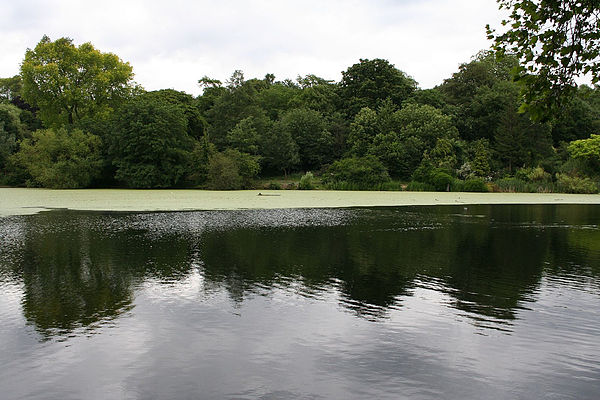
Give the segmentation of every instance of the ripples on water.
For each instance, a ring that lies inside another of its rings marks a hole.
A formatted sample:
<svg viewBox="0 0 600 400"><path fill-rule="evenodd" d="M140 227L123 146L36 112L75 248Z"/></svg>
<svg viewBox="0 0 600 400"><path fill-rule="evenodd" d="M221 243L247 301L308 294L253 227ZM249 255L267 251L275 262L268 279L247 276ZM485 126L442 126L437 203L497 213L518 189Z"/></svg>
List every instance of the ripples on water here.
<svg viewBox="0 0 600 400"><path fill-rule="evenodd" d="M161 213L95 213L58 211L0 220L0 360L5 367L0 374L0 391L15 399L124 398L391 398L429 399L446 398L595 398L600 391L600 239L598 206L472 206L345 209L263 210Z"/></svg>

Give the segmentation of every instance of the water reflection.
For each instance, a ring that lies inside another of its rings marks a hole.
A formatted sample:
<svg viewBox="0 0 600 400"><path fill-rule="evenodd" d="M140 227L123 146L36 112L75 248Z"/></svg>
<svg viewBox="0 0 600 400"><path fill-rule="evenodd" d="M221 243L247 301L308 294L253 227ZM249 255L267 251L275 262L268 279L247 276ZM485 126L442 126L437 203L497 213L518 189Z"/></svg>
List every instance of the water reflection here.
<svg viewBox="0 0 600 400"><path fill-rule="evenodd" d="M535 299L542 277L569 277L570 285L598 287L600 247L599 208L594 206L478 206L474 207L424 207L351 210L295 210L126 214L111 214L55 211L27 217L1 220L3 245L0 254L0 272L2 280L23 282L23 315L46 338L113 320L133 307L136 289L145 282L169 283L182 281L196 273L202 278L202 291L226 290L233 302L242 304L246 298L257 293L268 296L273 290L284 288L315 299L333 291L340 305L353 314L374 321L387 318L390 310L401 309L406 298L412 296L416 288L432 289L447 296L446 305L461 311L476 324L501 330Z"/></svg>

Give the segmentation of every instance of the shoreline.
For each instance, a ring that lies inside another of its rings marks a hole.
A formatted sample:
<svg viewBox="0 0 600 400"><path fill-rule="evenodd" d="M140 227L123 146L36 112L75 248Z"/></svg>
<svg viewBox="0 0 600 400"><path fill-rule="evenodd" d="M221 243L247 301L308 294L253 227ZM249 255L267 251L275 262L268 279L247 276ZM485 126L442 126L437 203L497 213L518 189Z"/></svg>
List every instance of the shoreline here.
<svg viewBox="0 0 600 400"><path fill-rule="evenodd" d="M65 190L23 188L0 188L0 217L15 215L29 215L53 209L65 209L83 211L129 212L194 211L260 209L305 208L391 207L396 206L464 205L485 204L600 204L600 194L518 193L421 192L387 191L263 190L215 191L180 189L137 190L133 189L87 189Z"/></svg>

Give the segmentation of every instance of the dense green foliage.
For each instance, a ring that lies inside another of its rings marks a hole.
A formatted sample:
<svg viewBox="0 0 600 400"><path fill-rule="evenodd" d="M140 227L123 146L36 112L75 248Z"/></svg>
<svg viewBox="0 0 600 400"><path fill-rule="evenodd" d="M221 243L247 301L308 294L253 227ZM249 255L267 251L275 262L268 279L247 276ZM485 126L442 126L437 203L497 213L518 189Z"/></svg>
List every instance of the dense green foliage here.
<svg viewBox="0 0 600 400"><path fill-rule="evenodd" d="M68 132L65 128L40 130L34 132L32 138L25 139L21 142L19 152L14 156L19 164L23 165L34 180L29 184L52 188L86 188L98 174L102 161L100 155L101 139L96 136L77 129Z"/></svg>
<svg viewBox="0 0 600 400"><path fill-rule="evenodd" d="M246 189L250 187L254 178L255 178L261 169L256 156L242 153L234 149L228 149L223 152L214 154L210 159L208 169L208 188L215 190L225 190Z"/></svg>
<svg viewBox="0 0 600 400"><path fill-rule="evenodd" d="M521 62L514 70L516 76L523 84L525 100L524 104L535 116L549 118L551 112L558 110L567 95L576 87L574 78L581 74L591 74L593 83L600 81L600 3L596 0L497 0L501 8L509 10L511 15L501 23L508 28L503 32L498 34L488 26L488 37L494 40L496 50L506 54L516 54Z"/></svg>
<svg viewBox="0 0 600 400"><path fill-rule="evenodd" d="M65 37L52 42L45 36L33 50L27 50L20 75L0 80L0 184L63 187L118 186L141 188L196 187L215 189L256 188L256 177L269 186L269 177L285 175L284 182L273 187L312 189L316 186L343 189L506 191L551 191L590 192L597 190L600 168L598 139L600 131L600 87L581 86L562 101L562 106L547 122L535 122L524 109L519 82L512 81L512 71L521 66L518 56L499 56L486 50L479 53L438 87L422 91L413 79L384 59L361 60L344 71L338 84L313 75L278 82L271 73L262 78L246 79L241 71L235 71L225 83L205 76L198 81L204 92L198 98L172 89L147 92L133 84L131 67L114 55L102 53L88 43L78 47Z"/></svg>
<svg viewBox="0 0 600 400"><path fill-rule="evenodd" d="M21 67L21 75L23 82L21 94L28 103L39 108L39 116L48 127L57 127L67 124L71 125L87 118L99 118L109 112L116 106L131 95L133 88L131 81L133 76L132 66L123 62L115 55L110 53L102 53L94 48L90 43L85 43L78 47L73 44L71 39L61 38L53 42L45 35L33 50L28 49Z"/></svg>
<svg viewBox="0 0 600 400"><path fill-rule="evenodd" d="M352 185L348 188L355 189L372 189L385 182L389 181L389 175L383 164L375 157L370 156L346 158L336 161L330 166L323 180L334 188L344 188L344 185Z"/></svg>
<svg viewBox="0 0 600 400"><path fill-rule="evenodd" d="M176 105L152 93L148 93L137 97L120 108L114 117L113 129L110 139L109 153L116 168L115 179L124 183L129 187L139 188L168 187L177 185L184 176L193 146L193 142L188 133L188 126L186 117L183 110Z"/></svg>

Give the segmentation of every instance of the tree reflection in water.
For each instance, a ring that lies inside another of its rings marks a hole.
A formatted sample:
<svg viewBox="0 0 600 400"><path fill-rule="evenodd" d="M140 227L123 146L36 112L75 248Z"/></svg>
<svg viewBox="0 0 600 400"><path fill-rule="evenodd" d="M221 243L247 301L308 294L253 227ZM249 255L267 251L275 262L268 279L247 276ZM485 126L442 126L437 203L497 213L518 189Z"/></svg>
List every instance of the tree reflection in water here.
<svg viewBox="0 0 600 400"><path fill-rule="evenodd" d="M600 208L596 206L472 206L467 209L460 207L419 207L343 210L288 210L128 214L55 211L22 218L19 245L9 245L0 250L0 272L4 279L21 279L24 289L22 304L25 317L46 338L108 323L133 308L136 290L146 282L177 282L189 276L198 264L207 288L224 288L234 302L243 303L246 297L259 291L266 295L277 288L293 287L298 294L320 299L320 293L335 291L342 307L360 317L376 321L386 317L391 309L401 309L404 300L420 288L434 289L449 296L448 306L461 310L476 324L491 320L506 323L518 317L519 310L534 300L543 275L569 275L582 284L598 281L599 235ZM0 220L6 227L15 220Z"/></svg>

